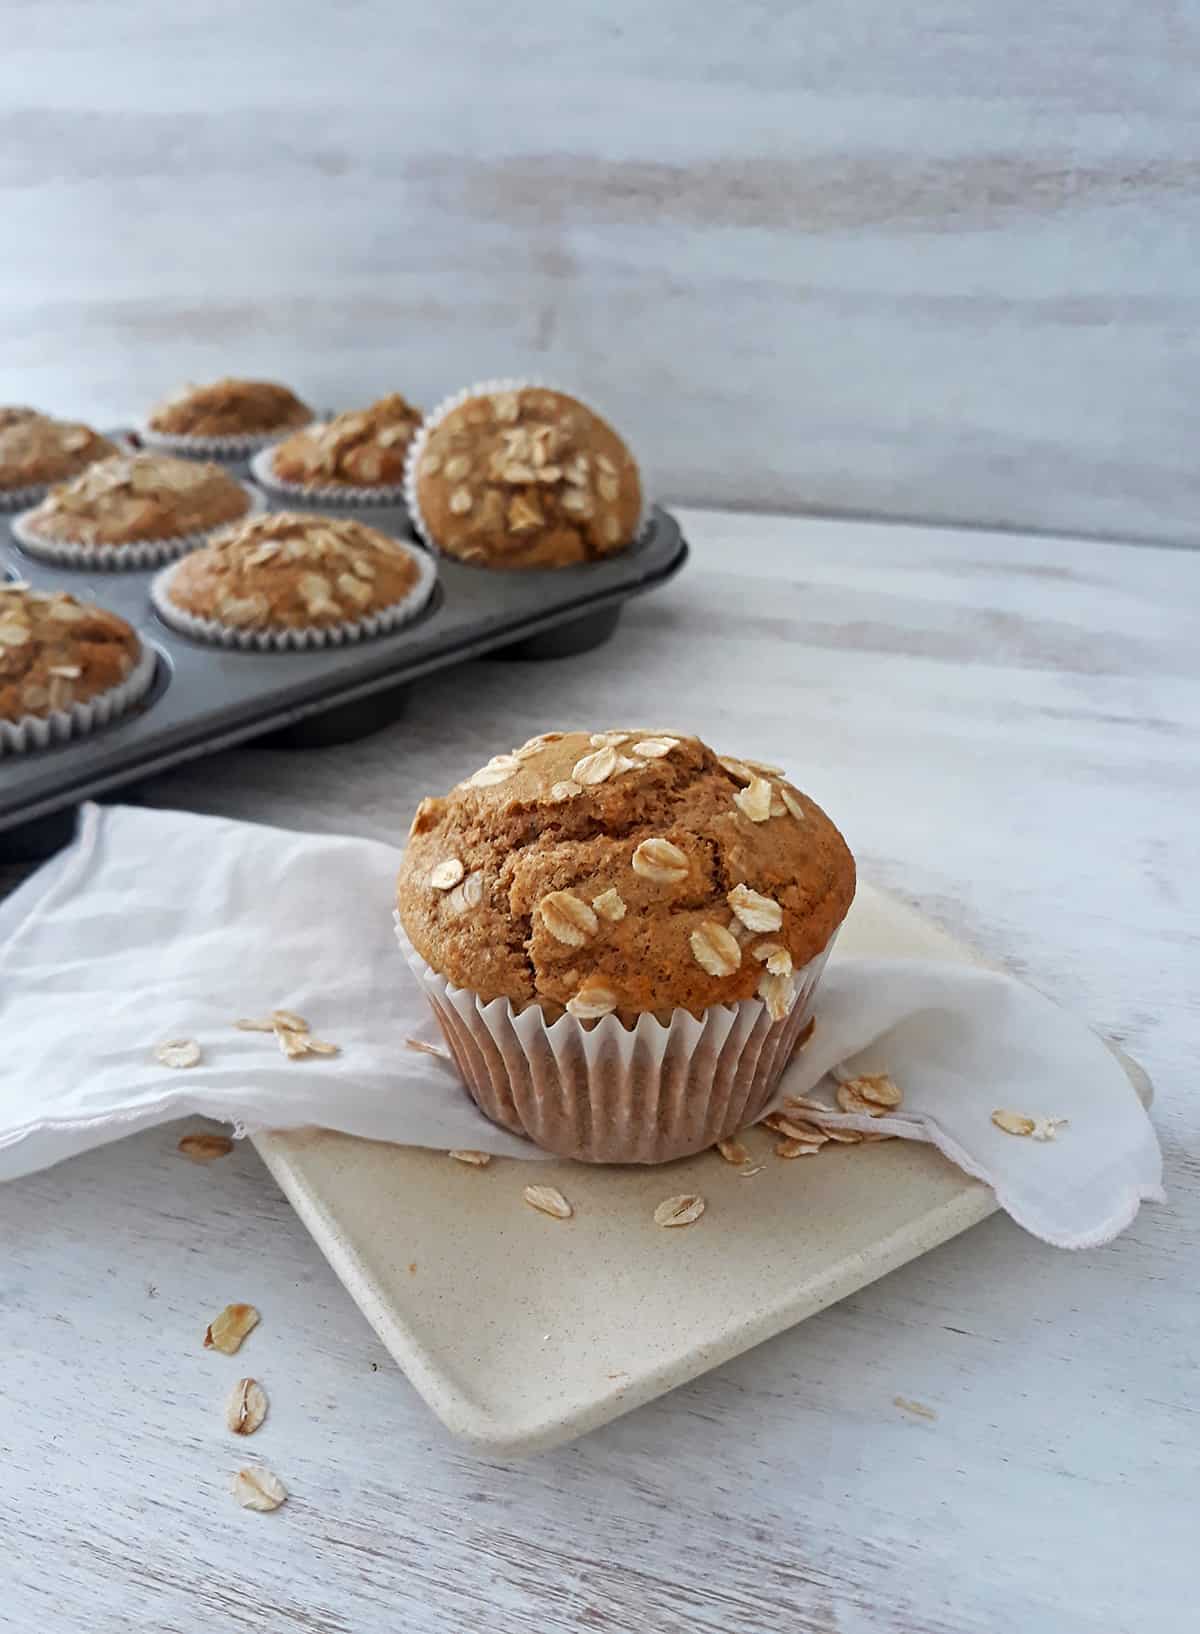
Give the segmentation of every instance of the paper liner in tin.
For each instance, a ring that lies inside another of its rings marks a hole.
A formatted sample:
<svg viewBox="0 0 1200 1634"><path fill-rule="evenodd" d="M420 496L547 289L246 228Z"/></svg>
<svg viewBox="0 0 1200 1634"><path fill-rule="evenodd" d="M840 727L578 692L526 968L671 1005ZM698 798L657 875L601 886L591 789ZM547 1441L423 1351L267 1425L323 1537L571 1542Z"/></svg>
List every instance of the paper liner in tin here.
<svg viewBox="0 0 1200 1634"><path fill-rule="evenodd" d="M764 1003L757 999L710 1007L699 1020L686 1010L676 1010L668 1026L646 1013L629 1030L612 1014L587 1027L568 1014L549 1024L537 1004L516 1013L506 998L487 1002L441 977L416 953L395 913L396 938L441 1027L465 1085L482 1112L495 1123L560 1156L589 1163L664 1163L705 1149L755 1122L765 1111L811 1013L814 993L837 933L818 956L796 972L794 1004L781 1020L773 1023Z"/></svg>
<svg viewBox="0 0 1200 1634"><path fill-rule="evenodd" d="M67 568L115 570L143 570L172 561L207 543L221 529L244 521L266 510L266 499L258 489L243 482L242 488L249 500L248 508L241 515L206 530L166 538L134 541L118 545L100 545L46 538L28 527L30 512L26 511L13 518L10 525L13 536L29 555Z"/></svg>
<svg viewBox="0 0 1200 1634"><path fill-rule="evenodd" d="M84 736L121 717L149 691L156 672L157 654L152 647L143 643L139 658L130 674L116 686L63 710L56 710L45 716L27 715L14 722L0 720L0 755L22 753L45 748Z"/></svg>
<svg viewBox="0 0 1200 1634"><path fill-rule="evenodd" d="M273 493L295 501L350 508L361 508L373 506L399 506L407 504L404 483L365 486L305 484L286 481L275 475L273 463L275 445L256 452L250 462L251 472L256 481Z"/></svg>
<svg viewBox="0 0 1200 1634"><path fill-rule="evenodd" d="M428 602L437 582L437 567L430 554L419 548L396 540L408 552L417 566L418 581L405 597L366 617L330 626L258 630L239 629L185 612L170 600L170 583L180 563L174 563L155 576L150 587L150 599L158 615L173 629L197 641L243 651L260 653L318 649L361 641L389 633L415 618Z"/></svg>
<svg viewBox="0 0 1200 1634"><path fill-rule="evenodd" d="M527 390L544 390L570 395L565 388L546 381L514 378L481 381L458 391L439 402L422 421L409 443L405 463L403 497L415 530L430 548L465 566L478 566L487 571L506 571L502 563L473 563L441 549L421 514L417 494L417 472L429 435L448 414L468 400L500 393ZM593 560L569 565L579 567L587 567L623 554L639 545L645 538L650 526L651 514L644 469L638 459L639 482L641 491L641 513L630 545Z"/></svg>
<svg viewBox="0 0 1200 1634"><path fill-rule="evenodd" d="M293 424L269 432L219 436L207 436L163 433L152 429L144 423L137 425L136 435L146 448L193 458L226 461L243 459L285 439L313 422L314 416L300 425Z"/></svg>

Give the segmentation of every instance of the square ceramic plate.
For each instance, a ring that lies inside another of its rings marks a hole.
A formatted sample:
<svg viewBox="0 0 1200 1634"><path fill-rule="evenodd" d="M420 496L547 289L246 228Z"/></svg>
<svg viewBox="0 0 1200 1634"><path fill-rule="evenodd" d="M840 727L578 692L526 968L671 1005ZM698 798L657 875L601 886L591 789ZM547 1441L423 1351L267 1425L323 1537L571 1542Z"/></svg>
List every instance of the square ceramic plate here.
<svg viewBox="0 0 1200 1634"><path fill-rule="evenodd" d="M770 1161L749 1180L708 1152L658 1170L496 1159L484 1170L463 1167L435 1151L375 1143L325 1131L260 1134L254 1144L370 1324L425 1400L455 1434L494 1453L531 1453L577 1436L697 1376L834 1302L989 1216L997 1206L990 1189L960 1172L931 1147L903 1141L830 1148L803 1164ZM980 962L971 952L892 899L862 884L833 956L900 956ZM652 1224L652 1209L666 1194L702 1189L707 1203L704 1229L666 1233ZM521 1189L532 1180L561 1187L577 1209L569 1225L549 1220L522 1203ZM752 1130L746 1143L765 1159L775 1138ZM1139 1093L1149 1093L1141 1070L1125 1062Z"/></svg>

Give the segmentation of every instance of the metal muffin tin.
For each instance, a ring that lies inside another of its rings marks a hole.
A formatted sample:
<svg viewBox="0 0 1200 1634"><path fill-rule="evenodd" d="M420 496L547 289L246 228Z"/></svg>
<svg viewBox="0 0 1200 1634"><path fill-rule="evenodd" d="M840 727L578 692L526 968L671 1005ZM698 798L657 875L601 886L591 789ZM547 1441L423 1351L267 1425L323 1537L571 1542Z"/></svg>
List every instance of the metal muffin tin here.
<svg viewBox="0 0 1200 1634"><path fill-rule="evenodd" d="M553 570L497 572L438 557L439 582L426 609L404 627L381 637L313 652L252 654L204 645L172 630L154 612L148 594L152 571L86 571L45 563L23 551L0 514L0 577L26 579L36 588L69 590L125 616L158 655L156 679L145 699L112 725L56 747L0 757L0 857L36 856L54 848L70 833L71 811L78 802L204 754L271 733L272 743L299 749L347 741L390 723L402 709L404 689L430 672L488 653L532 660L568 657L587 651L611 637L626 601L664 582L683 567L688 548L674 517L655 506L643 535L631 550L602 561ZM421 548L403 506L338 507L280 499L267 492L268 507L352 516ZM245 478L245 462L230 462L230 473Z"/></svg>

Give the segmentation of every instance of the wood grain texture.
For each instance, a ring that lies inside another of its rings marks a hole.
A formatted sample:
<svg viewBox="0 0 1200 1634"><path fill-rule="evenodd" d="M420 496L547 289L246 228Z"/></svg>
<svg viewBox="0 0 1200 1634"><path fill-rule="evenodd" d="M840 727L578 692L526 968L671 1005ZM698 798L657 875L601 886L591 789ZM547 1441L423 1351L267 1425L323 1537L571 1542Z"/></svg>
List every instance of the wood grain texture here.
<svg viewBox="0 0 1200 1634"><path fill-rule="evenodd" d="M1191 1370L1200 1337L1194 1278L1200 1221L1200 1115L1196 1111L1200 685L1194 636L1200 555L1049 540L698 514L684 516L696 560L671 588L631 606L612 646L561 665L482 662L434 679L393 729L355 745L304 753L236 750L146 785L147 801L301 826L398 838L418 797L539 728L652 715L770 760L781 742L807 742L799 777L842 822L866 872L1120 1040L1155 1078L1170 1197L1106 1250L1069 1255L1040 1246L1000 1216L694 1384L573 1445L522 1465L477 1457L451 1443L390 1363L248 1145L208 1168L178 1157L176 1124L1 1188L0 1628L74 1634L271 1629L272 1634L531 1634L589 1629L644 1634L1180 1634L1192 1606L1197 1417ZM293 1494L273 1517L240 1511L226 1490L234 1468L259 1456ZM247 1444L223 1430L222 1398L240 1375L259 1377L272 1399L267 1426ZM264 1319L235 1359L202 1350L205 1323L233 1299L254 1301Z"/></svg>
<svg viewBox="0 0 1200 1634"><path fill-rule="evenodd" d="M254 370L286 376L322 405L399 387L426 404L472 378L519 371L564 380L607 406L644 452L664 496L696 502L902 515L1196 542L1200 212L1194 88L1200 41L1196 12L1167 0L998 7L986 0L740 5L502 9L462 0L431 10L360 0L296 13L278 0L197 0L185 7L48 0L9 8L0 63L0 209L10 250L0 266L0 331L7 396L109 420L136 412L180 379Z"/></svg>

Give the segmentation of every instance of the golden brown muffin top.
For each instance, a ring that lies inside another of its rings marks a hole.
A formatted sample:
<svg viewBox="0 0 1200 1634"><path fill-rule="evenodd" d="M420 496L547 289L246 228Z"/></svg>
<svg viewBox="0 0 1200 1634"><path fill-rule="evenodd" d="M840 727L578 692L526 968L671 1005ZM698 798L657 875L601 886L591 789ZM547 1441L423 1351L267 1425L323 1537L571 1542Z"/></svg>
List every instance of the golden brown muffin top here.
<svg viewBox="0 0 1200 1634"><path fill-rule="evenodd" d="M611 731L597 734L548 732L488 763L445 797L420 802L399 876L396 902L408 936L424 960L448 980L489 1000L503 996L519 1007L538 1001L551 1020L565 1009L584 1021L615 1011L627 1025L643 1012L693 1011L760 995L777 1020L787 1012L795 992L793 973L822 951L849 909L855 886L855 864L838 830L820 809L773 768L717 756L698 739L658 732Z"/></svg>
<svg viewBox="0 0 1200 1634"><path fill-rule="evenodd" d="M131 626L120 616L63 592L42 592L22 586L0 584L0 719L15 721L27 715L44 716L113 688L130 674L141 652L141 643Z"/></svg>
<svg viewBox="0 0 1200 1634"><path fill-rule="evenodd" d="M24 407L0 408L0 489L36 486L68 478L95 461L118 452L116 445L82 423L59 420Z"/></svg>
<svg viewBox="0 0 1200 1634"><path fill-rule="evenodd" d="M269 434L308 424L313 411L287 387L274 383L225 377L207 385L187 385L178 389L153 407L146 422L151 430L167 435L214 437Z"/></svg>
<svg viewBox="0 0 1200 1634"><path fill-rule="evenodd" d="M397 393L386 396L361 410L344 412L328 422L313 424L277 445L271 452L271 468L281 481L309 486L398 486L402 483L408 446L422 420L422 412Z"/></svg>
<svg viewBox="0 0 1200 1634"><path fill-rule="evenodd" d="M143 452L131 455L118 455L94 463L72 480L53 488L28 516L27 527L45 538L99 545L117 545L142 540L166 539L208 530L246 514L251 502L246 490L219 465L159 453Z"/></svg>
<svg viewBox="0 0 1200 1634"><path fill-rule="evenodd" d="M633 457L613 428L586 406L566 394L537 386L468 397L428 430L415 475L418 509L431 539L446 554L490 568L558 567L601 558L629 548L636 534L642 507L641 482Z"/></svg>
<svg viewBox="0 0 1200 1634"><path fill-rule="evenodd" d="M415 549L354 519L281 512L260 516L227 530L184 558L170 576L169 602L191 615L248 630L324 627L355 621L399 602L415 587L420 573Z"/></svg>

